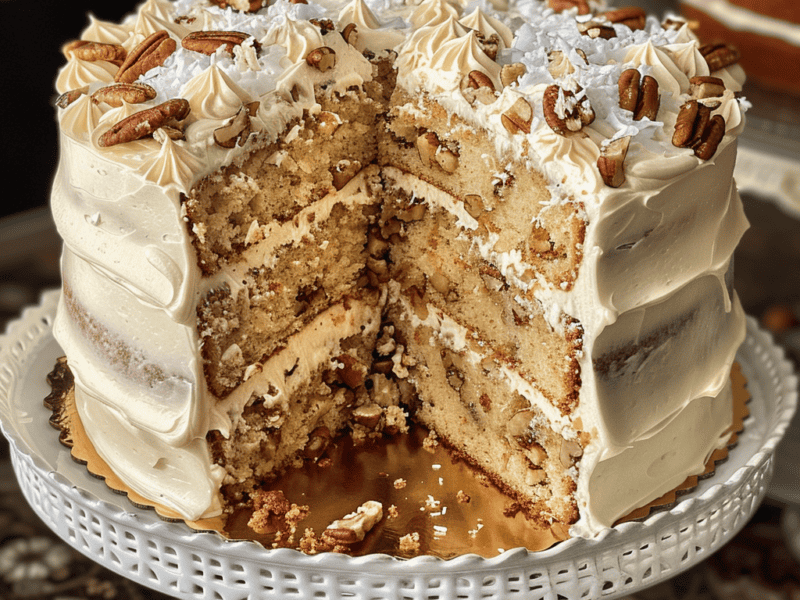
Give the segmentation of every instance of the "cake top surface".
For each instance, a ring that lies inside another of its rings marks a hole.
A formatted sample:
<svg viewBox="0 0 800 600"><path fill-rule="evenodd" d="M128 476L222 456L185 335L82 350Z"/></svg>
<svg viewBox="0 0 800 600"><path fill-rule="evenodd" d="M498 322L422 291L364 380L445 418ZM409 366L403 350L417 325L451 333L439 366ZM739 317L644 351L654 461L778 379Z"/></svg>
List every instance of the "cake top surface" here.
<svg viewBox="0 0 800 600"><path fill-rule="evenodd" d="M395 0L312 1L301 5L282 0L253 12L236 11L234 1L224 8L206 0L149 0L119 25L92 19L80 39L120 49L114 60L78 47L64 50L70 60L58 77L57 88L62 95L61 129L69 137L91 144L100 154L139 172L146 180L185 193L199 180L257 144L293 134L287 125L302 115L319 112L314 90L340 94L373 78L375 57L396 56L399 86L434 99L472 126L489 132L501 154L544 171L552 182L554 202L589 195L602 201L606 186L596 163L611 141L625 140L634 176L668 179L697 166L691 149L676 147L671 140L680 108L691 96L690 78L709 76L712 71L688 25L674 19L664 24L633 9L610 11L595 3L567 2L571 9L556 11L565 3L537 0L514 0L502 11L485 1L467 3L427 0L417 4ZM155 126L155 135L134 139L128 127L110 144L103 136L125 118L178 99L187 101L186 114L179 114L183 132L176 137ZM712 70L723 81L724 91L704 103L724 118L729 139L739 132L745 103L735 97L744 76L733 61ZM630 68L655 79L660 105L650 119L620 106L620 77ZM149 85L146 98L129 96L115 107L98 98L98 92L116 81ZM246 121L250 134L234 140L233 148L220 146L218 129Z"/></svg>

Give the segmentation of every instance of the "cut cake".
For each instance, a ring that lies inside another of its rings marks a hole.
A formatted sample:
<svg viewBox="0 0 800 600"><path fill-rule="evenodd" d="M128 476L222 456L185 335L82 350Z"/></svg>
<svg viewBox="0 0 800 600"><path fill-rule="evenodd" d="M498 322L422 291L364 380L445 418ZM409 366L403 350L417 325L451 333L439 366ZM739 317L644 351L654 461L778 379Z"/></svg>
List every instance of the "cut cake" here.
<svg viewBox="0 0 800 600"><path fill-rule="evenodd" d="M53 212L64 243L62 299L54 328L74 376L77 410L98 453L133 490L192 520L246 504L279 473L304 460L318 460L330 440L346 431L359 440L405 432L410 419L423 425L517 501L527 515L543 524L571 525L574 535L591 535L702 470L709 454L726 443L731 417L730 366L744 335L744 317L732 285L731 254L747 225L732 176L744 106L717 71L712 74L690 29L675 18L663 24L636 9L606 10L593 2L516 0L505 10L440 0L295 4L149 0L119 26L93 20L79 41L64 48L70 61L58 77L61 160L53 191Z"/></svg>

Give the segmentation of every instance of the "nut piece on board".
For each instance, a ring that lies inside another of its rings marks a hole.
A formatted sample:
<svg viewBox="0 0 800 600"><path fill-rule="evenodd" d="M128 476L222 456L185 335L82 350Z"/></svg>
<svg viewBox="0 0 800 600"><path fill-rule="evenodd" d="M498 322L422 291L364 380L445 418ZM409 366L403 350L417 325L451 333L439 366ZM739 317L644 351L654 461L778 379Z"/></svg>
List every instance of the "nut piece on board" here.
<svg viewBox="0 0 800 600"><path fill-rule="evenodd" d="M382 504L376 501L367 501L359 507L357 511L331 523L322 534L323 540L332 544L353 544L363 540L366 535L383 517Z"/></svg>

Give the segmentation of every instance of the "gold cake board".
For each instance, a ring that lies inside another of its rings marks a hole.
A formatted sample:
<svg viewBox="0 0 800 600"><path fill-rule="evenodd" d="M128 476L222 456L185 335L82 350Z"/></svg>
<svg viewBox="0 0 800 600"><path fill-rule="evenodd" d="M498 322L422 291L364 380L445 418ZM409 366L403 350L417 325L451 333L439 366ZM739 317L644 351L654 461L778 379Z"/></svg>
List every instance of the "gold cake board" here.
<svg viewBox="0 0 800 600"><path fill-rule="evenodd" d="M416 425L408 434L355 446L349 436L344 436L328 450L329 461L318 463L306 462L302 468L291 469L270 487L282 490L290 502L310 507L308 515L299 525L297 534L276 544L273 534L257 534L246 525L252 512L241 508L230 515L187 522L174 511L137 494L119 478L96 452L85 431L75 406L71 375L63 357L48 378L54 391L44 401L53 412L50 422L60 432L60 441L69 448L73 459L86 467L90 474L103 480L112 491L126 496L135 507L154 510L165 521L184 522L195 531L216 532L230 540L253 540L267 547L297 547L304 530L310 528L319 533L330 523L353 511L366 500L379 500L384 506L384 518L350 553L354 555L382 553L398 556L425 554L448 558L470 553L490 557L516 547L525 547L532 551L541 551L569 538L567 526L541 526L514 510L513 502L463 461L455 460L442 445L431 448L425 443L426 431ZM728 445L712 454L702 474L689 477L677 488L622 518L617 523L643 519L654 512L671 508L681 496L696 488L698 480L714 476L716 465L726 459L743 429L743 421L749 415L747 383L738 364L734 364L732 372L734 416ZM400 549L400 538L413 532L419 535L419 545L409 553Z"/></svg>

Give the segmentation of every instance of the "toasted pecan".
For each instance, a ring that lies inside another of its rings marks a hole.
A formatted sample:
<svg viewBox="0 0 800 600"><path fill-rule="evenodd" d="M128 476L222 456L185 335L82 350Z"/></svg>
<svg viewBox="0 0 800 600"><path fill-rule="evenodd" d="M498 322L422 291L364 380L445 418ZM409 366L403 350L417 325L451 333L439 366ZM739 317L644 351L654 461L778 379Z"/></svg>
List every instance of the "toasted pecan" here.
<svg viewBox="0 0 800 600"><path fill-rule="evenodd" d="M131 104L136 104L145 102L154 99L157 94L155 89L148 85L140 83L116 83L99 89L91 95L92 101L96 104L105 103L113 107L117 107L122 106L124 102Z"/></svg>
<svg viewBox="0 0 800 600"><path fill-rule="evenodd" d="M647 14L645 10L639 7L632 7L622 7L602 13L601 16L610 22L616 24L623 24L634 30L645 28Z"/></svg>
<svg viewBox="0 0 800 600"><path fill-rule="evenodd" d="M506 130L513 134L520 133L529 134L531 130L531 125L533 118L533 109L529 102L524 98L520 96L508 110L501 115L501 121Z"/></svg>
<svg viewBox="0 0 800 600"><path fill-rule="evenodd" d="M714 156L719 144L724 136L726 128L726 124L722 115L715 115L710 120L708 124L703 131L701 139L694 150L695 155L702 160L708 160Z"/></svg>
<svg viewBox="0 0 800 600"><path fill-rule="evenodd" d="M649 75L645 75L642 79L636 107L634 114L634 120L640 120L647 118L652 121L656 121L660 105L660 101L659 86L657 80L653 77Z"/></svg>
<svg viewBox="0 0 800 600"><path fill-rule="evenodd" d="M67 43L61 48L67 58L74 58L91 62L100 61L106 61L120 66L126 58L127 53L124 47L118 44L103 43L79 40Z"/></svg>
<svg viewBox="0 0 800 600"><path fill-rule="evenodd" d="M738 63L740 56L739 50L733 45L722 42L702 45L699 50L704 57L708 65L710 71L713 72L732 65Z"/></svg>
<svg viewBox="0 0 800 600"><path fill-rule="evenodd" d="M55 102L55 105L60 108L66 108L75 101L82 95L87 94L89 89L88 85L78 88L70 90L58 96Z"/></svg>
<svg viewBox="0 0 800 600"><path fill-rule="evenodd" d="M142 75L151 69L162 65L166 60L177 48L177 42L171 38L166 30L161 30L150 35L144 40L128 55L115 76L115 81L119 83L132 83Z"/></svg>
<svg viewBox="0 0 800 600"><path fill-rule="evenodd" d="M556 84L547 87L543 96L543 111L545 120L554 132L563 135L576 132L593 122L595 118L595 114L587 97L577 100L577 94L583 90L575 83L576 90L566 89Z"/></svg>
<svg viewBox="0 0 800 600"><path fill-rule="evenodd" d="M577 23L577 28L581 34L593 39L600 38L608 40L617 37L616 32L612 26L602 22L596 21L589 21L582 23Z"/></svg>
<svg viewBox="0 0 800 600"><path fill-rule="evenodd" d="M188 50L208 55L214 54L220 47L224 47L226 52L232 55L234 47L240 45L253 36L237 31L196 31L189 34L181 40L182 47ZM260 48L260 44L254 40L253 44L257 52Z"/></svg>
<svg viewBox="0 0 800 600"><path fill-rule="evenodd" d="M224 148L233 148L238 145L242 146L249 136L252 130L251 123L251 118L257 111L261 103L256 101L242 106L235 116L230 119L221 127L215 130L213 136L216 144Z"/></svg>
<svg viewBox="0 0 800 600"><path fill-rule="evenodd" d="M101 147L107 147L140 139L151 135L162 126L173 124L186 118L190 111L190 106L188 101L184 99L171 99L155 107L137 112L118 122L102 135L98 142Z"/></svg>
<svg viewBox="0 0 800 600"><path fill-rule="evenodd" d="M619 105L623 109L634 112L638 103L640 88L641 76L638 70L632 68L624 71L621 75L618 83L619 95L620 96Z"/></svg>

